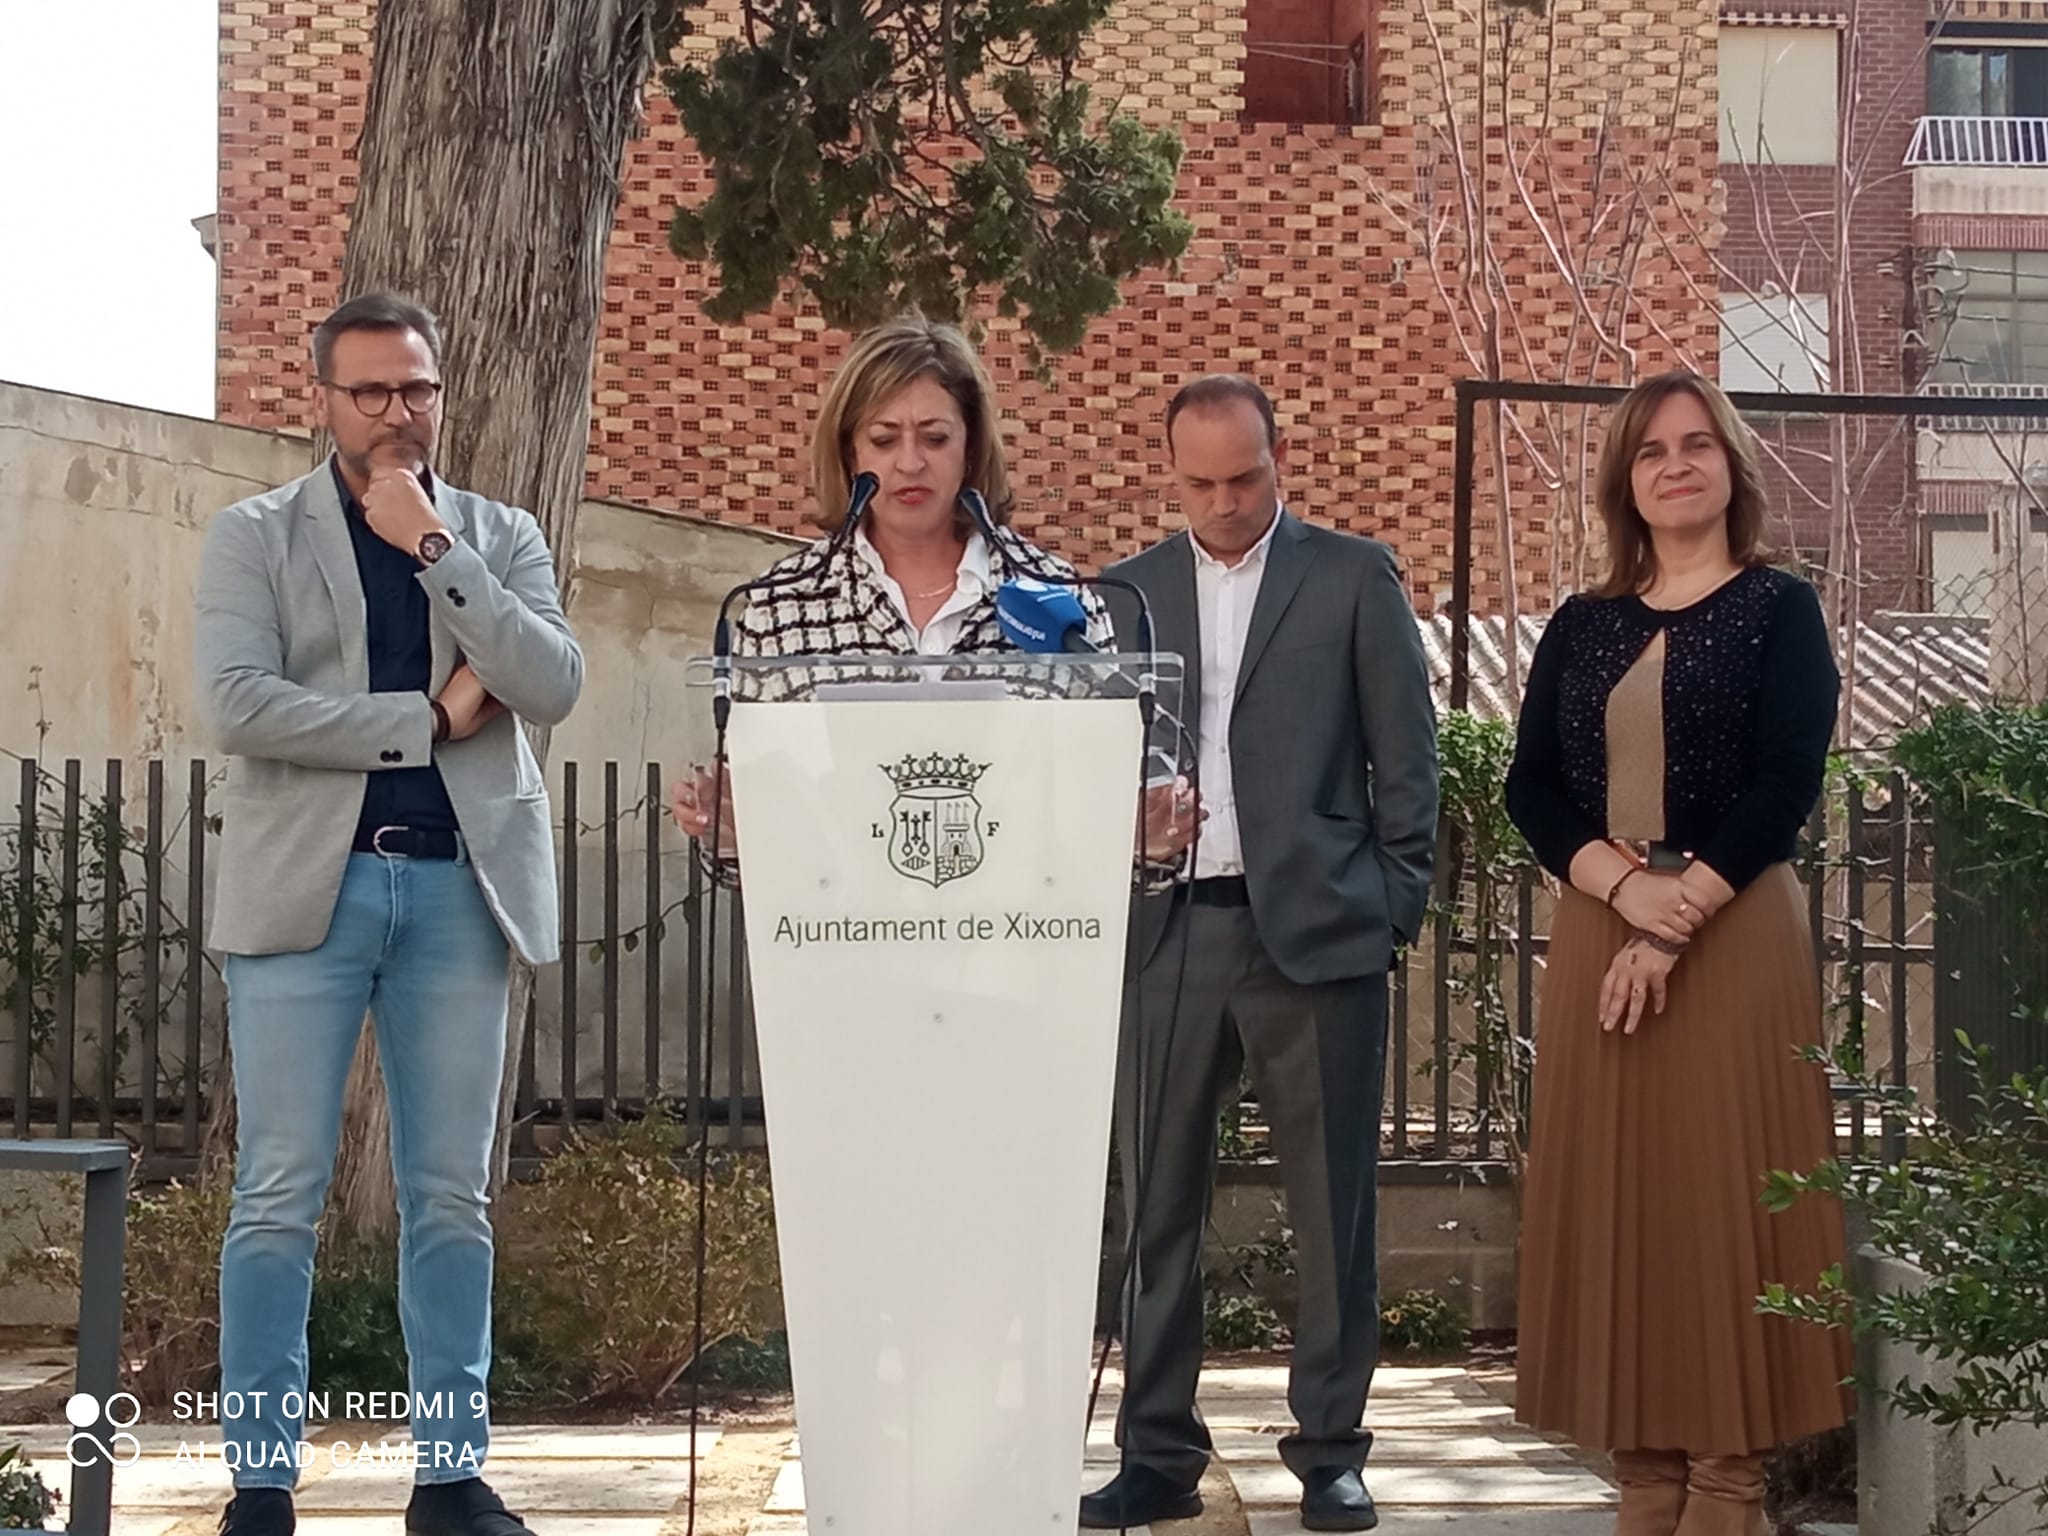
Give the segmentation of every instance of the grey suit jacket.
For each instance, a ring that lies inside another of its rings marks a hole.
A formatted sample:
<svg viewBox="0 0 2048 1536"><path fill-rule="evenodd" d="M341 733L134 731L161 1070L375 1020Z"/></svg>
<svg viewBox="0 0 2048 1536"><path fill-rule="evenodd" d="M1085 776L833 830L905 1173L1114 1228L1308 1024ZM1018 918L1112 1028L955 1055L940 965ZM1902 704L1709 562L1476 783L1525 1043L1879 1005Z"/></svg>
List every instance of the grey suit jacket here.
<svg viewBox="0 0 2048 1536"><path fill-rule="evenodd" d="M330 460L308 476L230 507L213 520L205 544L197 593L196 660L202 716L217 746L230 755L220 870L208 942L233 954L267 954L315 949L328 933L370 773L435 761L440 769L482 890L512 948L536 965L559 955L559 924L550 808L539 767L513 715L551 726L565 719L581 691L583 659L562 611L549 550L533 517L523 511L437 481L434 507L455 538L450 552L418 575L429 598L433 693L465 659L507 710L469 739L434 747L428 693L369 693L365 600Z"/></svg>
<svg viewBox="0 0 2048 1536"><path fill-rule="evenodd" d="M1261 941L1285 976L1305 985L1388 970L1394 946L1419 933L1430 887L1439 806L1434 710L1417 624L1391 552L1379 542L1308 525L1282 511L1253 610L1228 732L1235 800L1253 916ZM1144 591L1155 621L1158 647L1184 657L1183 720L1190 733L1200 733L1201 661L1193 549L1185 531L1107 570ZM1166 923L1167 895L1141 901L1132 942L1134 965L1150 960ZM1133 635L1134 611L1109 593L1121 638Z"/></svg>

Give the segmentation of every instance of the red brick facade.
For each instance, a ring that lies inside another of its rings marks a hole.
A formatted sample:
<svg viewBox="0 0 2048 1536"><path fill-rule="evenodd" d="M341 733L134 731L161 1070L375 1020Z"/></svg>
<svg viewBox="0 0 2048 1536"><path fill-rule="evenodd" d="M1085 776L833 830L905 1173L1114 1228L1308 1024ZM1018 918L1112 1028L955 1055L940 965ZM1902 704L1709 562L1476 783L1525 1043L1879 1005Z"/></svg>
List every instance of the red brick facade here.
<svg viewBox="0 0 2048 1536"><path fill-rule="evenodd" d="M1424 607L1451 585L1452 380L1468 371L1429 273L1425 245L1388 207L1413 207L1443 104L1435 45L1417 11L1381 9L1367 77L1376 123L1363 127L1245 122L1246 74L1262 94L1261 116L1338 117L1327 68L1274 72L1245 42L1316 31L1331 37L1372 15L1364 0L1322 0L1294 15L1296 0L1131 0L1095 40L1097 94L1178 129L1187 144L1180 203L1198 230L1180 271L1147 274L1047 385L1023 368L1013 329L992 320L987 349L1009 421L1022 529L1092 567L1176 528L1158 424L1164 397L1183 376L1220 367L1251 372L1276 396L1289 444L1284 476L1290 503L1318 520L1393 542ZM812 315L782 308L745 327L717 328L697 311L704 274L669 254L664 235L671 209L700 186L700 168L665 102L655 101L650 131L630 151L596 372L588 487L593 494L793 531L807 516L804 457L814 403L845 342ZM333 300L353 180L349 154L361 122L371 18L368 0L223 0L219 404L224 419L278 428L301 424L308 330ZM1665 237L1645 243L1633 290L1659 308L1627 307L1621 329L1645 368L1715 353L1714 264L1685 229L1714 226L1713 8L1696 0L1557 0L1553 59L1525 50L1511 72L1521 143L1544 117L1529 91L1553 75L1551 163L1564 205L1580 203L1603 117L1638 164L1668 154L1685 211L1653 210ZM1495 247L1508 251L1513 322L1540 377L1578 368L1572 302L1524 215L1507 216L1506 176L1494 157ZM1518 568L1523 600L1548 605L1552 503L1516 456ZM1478 45L1454 3L1436 9L1449 75L1461 97L1477 93ZM1483 610L1502 596L1495 519L1481 500L1474 591ZM1699 81L1672 111L1671 79Z"/></svg>

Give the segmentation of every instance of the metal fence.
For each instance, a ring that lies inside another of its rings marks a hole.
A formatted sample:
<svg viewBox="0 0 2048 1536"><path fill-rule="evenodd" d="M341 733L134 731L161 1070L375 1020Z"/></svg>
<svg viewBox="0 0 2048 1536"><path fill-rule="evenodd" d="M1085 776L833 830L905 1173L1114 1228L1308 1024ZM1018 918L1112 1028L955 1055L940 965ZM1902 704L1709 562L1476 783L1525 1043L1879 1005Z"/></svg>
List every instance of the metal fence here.
<svg viewBox="0 0 2048 1536"><path fill-rule="evenodd" d="M140 1150L143 1178L178 1176L194 1169L221 1088L224 1004L218 959L200 945L216 835L218 779L207 763L86 766L74 759L48 767L23 761L13 819L1 822L0 977L11 1029L0 1047L0 1123L14 1136L124 1136ZM707 883L666 815L662 766L564 763L553 769L555 808L569 835L560 842L564 959L540 970L520 1028L513 1154L524 1173L575 1128L644 1112L653 1103L735 1141L758 1137L762 1114L738 900L725 898L712 933ZM1551 897L1542 877L1521 868L1484 914L1469 881L1442 880L1427 933L1394 972L1384 1152L1395 1161L1501 1160L1527 1119L1527 1085ZM1832 1030L1838 1038L1868 1043L1894 1082L1932 1087L1931 853L1896 778L1841 790L1815 819L1806 873ZM1844 1103L1843 1133L1860 1149L1871 1131L1900 1135L1900 1126L1866 1126L1861 1102ZM1256 1105L1237 1116L1248 1156L1262 1150ZM918 1114L908 1101L861 1106L862 1114Z"/></svg>

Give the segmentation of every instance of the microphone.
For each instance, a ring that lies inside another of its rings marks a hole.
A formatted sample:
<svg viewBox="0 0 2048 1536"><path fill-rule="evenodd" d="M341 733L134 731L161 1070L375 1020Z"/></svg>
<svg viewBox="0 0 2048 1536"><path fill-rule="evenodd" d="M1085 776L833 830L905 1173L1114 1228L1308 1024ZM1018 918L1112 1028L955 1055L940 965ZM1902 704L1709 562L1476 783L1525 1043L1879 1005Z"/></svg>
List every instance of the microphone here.
<svg viewBox="0 0 2048 1536"><path fill-rule="evenodd" d="M1071 588L1024 576L1004 582L996 594L996 613L1003 636L1020 651L1036 653L1100 654L1100 649L1086 637L1088 615Z"/></svg>
<svg viewBox="0 0 2048 1536"><path fill-rule="evenodd" d="M1028 577L1009 580L998 589L995 601L998 623L1005 638L1020 651L1033 654L1105 655L1086 635L1087 613L1070 587ZM1180 719L1157 702L1148 675L1135 684L1117 675L1104 684L1108 697L1139 697L1148 739L1155 717L1173 731L1176 749L1183 741L1192 755L1198 746ZM1176 775L1173 752L1154 746L1148 749L1147 786L1171 782ZM1149 760L1162 757L1168 762L1163 774L1149 766Z"/></svg>
<svg viewBox="0 0 2048 1536"><path fill-rule="evenodd" d="M863 470L852 480L845 516L813 561L796 570L752 579L728 590L721 603L714 629L712 649L714 664L713 703L714 724L722 731L729 713L731 701L731 658L732 644L730 610L741 595L786 587L813 580L828 571L834 558L849 540L881 487L877 475Z"/></svg>
<svg viewBox="0 0 2048 1536"><path fill-rule="evenodd" d="M1136 607L1135 651L1151 656L1155 651L1153 622L1148 600L1142 590L1130 582L1114 577L1088 577L1056 570L1034 561L1028 567L1028 574L1042 585L1068 588L1091 587L1115 589L1128 595ZM1002 549L1021 565L1015 544L1002 540L984 497L973 487L962 487L957 501L992 549ZM1074 648L1060 646L1040 647L1012 639L1023 650ZM1099 649L1090 643L1084 649L1092 653ZM1085 610L1079 622L1085 632ZM1002 605L999 591L998 610L1001 618ZM1081 608L1076 599L1074 609Z"/></svg>
<svg viewBox="0 0 2048 1536"><path fill-rule="evenodd" d="M1098 653L1098 648L1085 638L1086 614L1076 598L1068 597L1072 609L1062 608L1054 617L1045 605L1048 600L1027 593L1011 596L1005 604L1004 594L1023 578L1014 578L998 591L997 607L999 623L1005 635L1022 650L1034 652ZM1137 607L1135 649L1149 659L1137 682L1137 694L1143 731L1149 739L1156 709L1155 634L1149 603L1141 588L1121 578L1080 576L1049 568L1038 562L1031 562L1031 574L1039 587L1073 589L1085 586L1116 589L1127 594ZM1002 541L983 495L969 485L960 491L957 502L993 550L1011 551L1014 546ZM1027 631L1044 627L1049 642L1056 636L1056 643L1041 643L1024 638ZM1171 722L1182 737L1188 735L1177 719Z"/></svg>

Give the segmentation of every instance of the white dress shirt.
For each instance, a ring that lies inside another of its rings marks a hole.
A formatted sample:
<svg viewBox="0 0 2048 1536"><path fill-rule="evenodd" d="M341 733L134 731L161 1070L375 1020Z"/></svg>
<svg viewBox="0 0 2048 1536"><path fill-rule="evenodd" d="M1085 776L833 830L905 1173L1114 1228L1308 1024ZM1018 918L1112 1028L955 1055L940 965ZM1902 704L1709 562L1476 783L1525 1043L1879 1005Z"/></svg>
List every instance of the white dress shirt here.
<svg viewBox="0 0 2048 1536"><path fill-rule="evenodd" d="M1279 516L1275 517L1258 542L1233 566L1216 559L1190 534L1196 570L1197 621L1201 647L1198 740L1199 790L1208 817L1201 824L1192 877L1199 879L1243 874L1245 865L1235 806L1229 736L1234 700L1253 611Z"/></svg>
<svg viewBox="0 0 2048 1536"><path fill-rule="evenodd" d="M986 600L994 589L990 552L981 532L972 532L958 565L954 590L921 631L911 616L909 600L899 583L888 573L880 554L870 542L865 527L859 527L854 534L854 545L917 638L918 655L949 655L957 643L971 611Z"/></svg>

